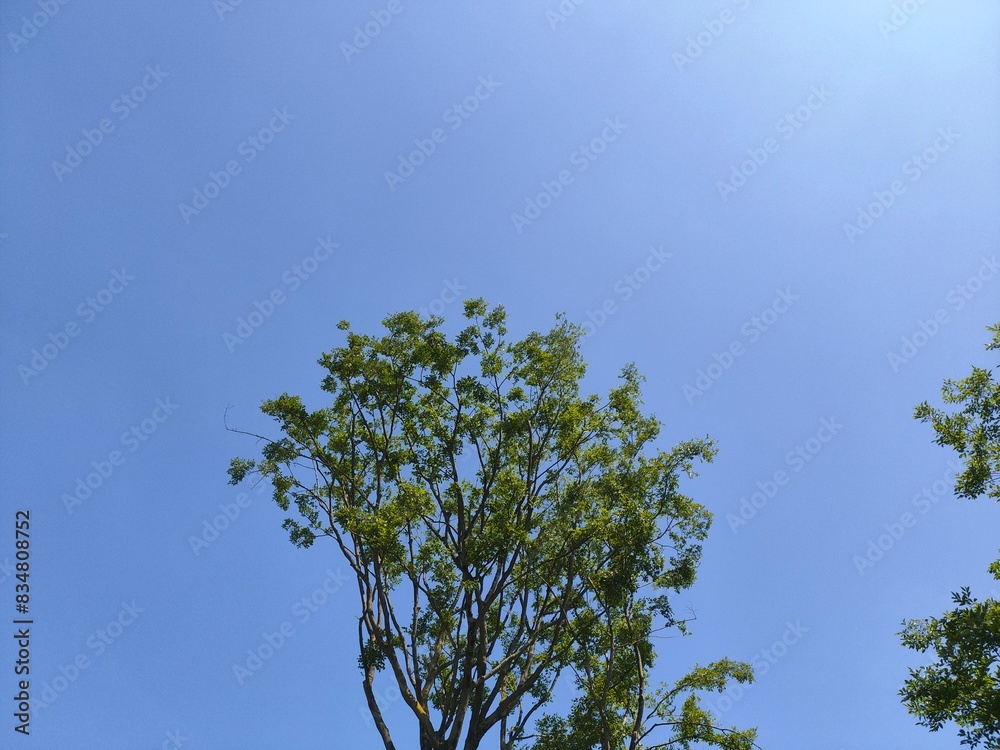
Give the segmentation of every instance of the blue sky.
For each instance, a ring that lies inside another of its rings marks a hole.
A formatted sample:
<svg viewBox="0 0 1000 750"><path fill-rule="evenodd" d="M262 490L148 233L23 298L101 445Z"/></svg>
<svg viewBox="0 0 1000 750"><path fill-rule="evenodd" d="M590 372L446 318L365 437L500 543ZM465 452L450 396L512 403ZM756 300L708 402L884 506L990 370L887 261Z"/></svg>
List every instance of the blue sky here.
<svg viewBox="0 0 1000 750"><path fill-rule="evenodd" d="M0 42L2 389L3 611L13 613L14 511L31 510L31 693L40 700L27 738L13 733L12 700L4 699L3 747L184 748L374 747L354 659L355 601L333 546L293 549L269 494L226 485L227 459L256 449L223 425L270 431L258 403L287 389L318 405L318 355L344 341L337 320L373 333L387 312L415 308L457 317L465 297L505 304L516 334L549 327L558 311L589 327L587 388L604 392L631 360L646 376L646 404L664 423L663 445L708 433L721 453L687 489L716 514L698 582L682 600L698 614L691 638L664 641L658 668L664 680L721 655L758 662L757 684L713 700L727 723L759 726L762 748L840 750L954 748L954 729L929 734L908 716L895 693L918 658L895 638L902 619L940 613L961 584L988 596L1000 508L952 498L950 456L911 415L914 403L937 396L942 379L988 363L985 326L1000 319L998 252L998 6L991 2L602 2L288 4L227 0L112 7L67 0L15 1L0 10ZM384 683L382 696L400 748L415 748L408 711ZM3 638L3 695L12 696L15 643ZM233 671L269 641L279 646L242 680Z"/></svg>

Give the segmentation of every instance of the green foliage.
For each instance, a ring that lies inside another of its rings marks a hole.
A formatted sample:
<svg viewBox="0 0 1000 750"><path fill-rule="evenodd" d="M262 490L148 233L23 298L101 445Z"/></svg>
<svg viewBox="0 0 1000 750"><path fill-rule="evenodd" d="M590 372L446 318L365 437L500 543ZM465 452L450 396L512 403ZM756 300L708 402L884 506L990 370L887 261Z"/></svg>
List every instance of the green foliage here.
<svg viewBox="0 0 1000 750"><path fill-rule="evenodd" d="M972 597L969 588L963 588L952 596L957 607L939 617L905 621L900 635L903 645L922 653L932 649L938 660L921 668L913 669L900 694L910 713L918 717L918 722L936 732L948 722L956 722L962 745L1000 750L1000 602L990 599L981 602ZM960 405L959 409L950 413L923 403L916 408L915 418L933 424L938 444L955 449L964 461L963 470L956 479L956 494L970 499L984 494L1000 500L1000 387L991 370L973 368L971 376L959 381L946 380L942 390L944 403ZM995 335L987 350L1000 350L1000 328L999 324L988 329ZM1000 559L989 566L989 571L1000 581L1000 563Z"/></svg>
<svg viewBox="0 0 1000 750"><path fill-rule="evenodd" d="M1000 501L1000 383L994 376L994 371L974 367L970 376L958 381L946 380L942 388L942 397L945 404L956 404L963 407L950 413L924 402L916 407L915 418L931 423L936 433L936 443L955 449L964 461L964 469L957 478L955 491L959 496L973 498L985 494ZM987 329L995 335L986 350L1000 350L1000 323Z"/></svg>
<svg viewBox="0 0 1000 750"><path fill-rule="evenodd" d="M903 645L922 653L932 648L938 661L923 667L910 670L910 676L900 693L910 712L920 717L918 722L936 732L951 720L957 724L962 744L977 747L982 743L988 749L1000 748L1000 602L990 599L981 602L971 597L969 588L964 588L952 598L958 606L940 617L906 621L901 637Z"/></svg>
<svg viewBox="0 0 1000 750"><path fill-rule="evenodd" d="M672 596L693 584L712 514L680 491L681 476L694 477L697 463L712 460L716 449L707 438L684 441L667 451L653 449L662 425L641 410L641 375L629 365L605 399L579 392L586 367L579 350L583 330L559 316L553 329L508 342L505 311L479 300L465 302L467 325L450 340L441 329L443 319L404 312L386 317L383 337L355 333L342 321L347 343L321 356L328 405L311 412L299 397L285 394L264 402L261 409L279 423L281 438L266 441L258 459L233 459L229 471L233 484L255 475L270 481L292 543L307 548L320 538L333 539L357 578L360 595L358 661L372 713L387 750L394 746L371 689L376 675L385 671L418 721L422 748L473 749L498 724L502 750L518 747L629 750L701 742L733 750L751 747L754 731L717 728L698 700L698 693L753 679L749 665L724 660L696 669L669 688L652 688L653 638L668 628L685 633L685 622L674 615ZM578 696L568 717L535 717L565 669L574 673Z"/></svg>
<svg viewBox="0 0 1000 750"><path fill-rule="evenodd" d="M567 717L546 714L536 724L537 739L530 747L534 750L621 750L636 748L663 747L689 749L708 745L729 750L753 750L757 730L720 727L711 712L705 708L699 697L700 692L722 692L731 681L747 684L754 680L750 664L723 659L703 667L696 665L672 686L649 691L647 684L636 684L635 678L642 672L628 668L628 656L621 665L625 667L616 684L608 685L613 669L599 670L593 680L576 678L580 693ZM612 700L603 699L605 686Z"/></svg>

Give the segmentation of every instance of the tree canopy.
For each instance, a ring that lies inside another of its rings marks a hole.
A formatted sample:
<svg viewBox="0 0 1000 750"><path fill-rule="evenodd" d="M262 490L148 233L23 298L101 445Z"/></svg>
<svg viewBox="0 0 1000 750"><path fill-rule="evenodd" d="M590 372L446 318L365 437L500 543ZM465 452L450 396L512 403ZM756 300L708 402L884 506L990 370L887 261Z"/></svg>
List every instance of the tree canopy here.
<svg viewBox="0 0 1000 750"><path fill-rule="evenodd" d="M720 727L698 695L752 679L751 665L724 659L693 668L670 685L653 685L654 639L668 631L687 633L687 619L676 612L674 596L693 584L711 521L710 511L681 491L682 478L695 476L695 464L712 460L716 448L708 438L682 441L668 450L653 449L662 424L641 410L641 375L629 364L605 398L580 394L585 365L579 350L583 331L559 315L551 330L508 341L505 310L477 299L465 302L466 326L450 339L440 318L405 312L386 317L382 337L355 333L345 320L346 344L321 355L327 404L311 411L300 397L286 393L264 402L261 410L279 423L281 436L265 438L260 457L233 459L228 474L235 485L253 474L272 483L275 502L289 514L283 524L293 544L309 548L319 537L333 540L355 575L359 597L357 655L361 686L385 749L394 750L394 733L376 701L375 680L390 679L410 711L422 750L474 750L491 731L499 736L499 748L637 750L692 747L702 743L732 750L752 748L756 730ZM552 711L553 688L563 674L572 675L574 701L565 715Z"/></svg>
<svg viewBox="0 0 1000 750"><path fill-rule="evenodd" d="M929 665L913 669L900 694L909 711L918 717L918 722L936 732L949 722L957 723L962 744L995 750L1000 747L1000 602L991 598L981 602L972 596L969 587L964 587L952 596L957 608L937 617L906 621L900 634L903 645L922 653L932 648L937 660ZM932 424L938 444L954 448L965 463L956 479L955 493L960 497L973 498L985 495L1000 500L1000 385L994 376L995 369L973 368L971 375L959 381L946 380L942 389L943 403L958 406L954 411L931 407L927 401L916 407L915 418ZM986 350L1000 350L1000 323L988 329L995 335ZM999 559L988 567L994 577L1000 581L1000 563Z"/></svg>
<svg viewBox="0 0 1000 750"><path fill-rule="evenodd" d="M957 381L949 379L944 381L942 392L943 403L958 405L958 409L952 412L933 407L926 401L916 407L915 417L924 422L930 422L936 434L935 443L955 449L965 464L956 481L955 491L960 497L973 498L984 495L1000 500L1000 383L993 374L997 368L987 369L974 367L968 377ZM1000 351L1000 323L988 328L994 338L986 346L987 351Z"/></svg>

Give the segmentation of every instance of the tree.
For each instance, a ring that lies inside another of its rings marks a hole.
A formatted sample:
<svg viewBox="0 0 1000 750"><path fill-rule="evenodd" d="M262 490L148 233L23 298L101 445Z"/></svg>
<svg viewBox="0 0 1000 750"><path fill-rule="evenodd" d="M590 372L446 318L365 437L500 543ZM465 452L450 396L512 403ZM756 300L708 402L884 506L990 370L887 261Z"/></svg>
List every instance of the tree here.
<svg viewBox="0 0 1000 750"><path fill-rule="evenodd" d="M990 370L974 367L970 376L960 381L945 380L942 390L942 399L945 404L960 404L963 408L952 413L933 407L926 401L916 407L915 418L931 423L936 433L935 443L953 448L964 461L964 470L957 476L955 491L960 497L975 498L984 494L1000 501L1000 382L993 377L994 368ZM993 334L993 339L986 347L987 351L1000 350L1000 323L986 329Z"/></svg>
<svg viewBox="0 0 1000 750"><path fill-rule="evenodd" d="M650 451L661 423L641 413L640 377L633 365L623 368L620 383L604 400L579 393L585 366L579 351L583 330L559 316L551 331L508 342L505 310L475 299L464 303L467 326L450 341L441 329L444 319L405 312L386 317L383 337L357 334L342 320L347 342L320 357L329 405L310 412L301 398L286 393L263 403L262 411L280 423L281 437L265 440L259 459L233 459L228 473L234 485L253 473L272 482L274 499L283 510L296 509L283 523L294 545L309 548L320 536L334 540L355 575L359 594L358 663L368 706L386 750L395 748L391 731L375 699L375 679L385 671L415 719L421 750L475 750L491 731L499 735L499 748L636 750L709 744L731 750L752 748L755 731L720 727L698 699L702 691L722 691L730 680L752 681L750 665L723 659L694 669L669 688L652 687L653 639L665 631L686 632L686 619L675 614L671 596L692 585L712 514L680 491L681 475L693 476L696 461L711 461L716 449L709 439L683 441L668 451ZM562 673L575 674L576 698L568 715L542 714Z"/></svg>
<svg viewBox="0 0 1000 750"><path fill-rule="evenodd" d="M900 634L903 645L922 653L933 647L937 662L912 670L900 693L910 713L918 716L918 722L936 732L949 720L958 724L961 744L976 747L981 744L992 750L1000 749L1000 602L993 599L978 601L966 586L952 596L957 607L939 617L906 621ZM923 402L916 408L915 417L934 426L937 444L954 448L964 462L963 469L956 478L955 494L969 499L984 495L1000 500L1000 383L994 377L994 370L974 368L970 376L960 381L946 380L942 389L943 403L959 405L959 409L950 413ZM994 336L986 350L1000 350L1000 323L988 329ZM989 571L1000 581L1000 559L989 565Z"/></svg>

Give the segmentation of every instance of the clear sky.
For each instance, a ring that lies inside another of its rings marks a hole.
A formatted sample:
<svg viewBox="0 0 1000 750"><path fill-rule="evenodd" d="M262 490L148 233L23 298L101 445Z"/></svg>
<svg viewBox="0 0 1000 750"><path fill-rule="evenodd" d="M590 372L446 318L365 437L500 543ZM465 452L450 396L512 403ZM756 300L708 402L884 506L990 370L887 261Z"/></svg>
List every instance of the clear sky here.
<svg viewBox="0 0 1000 750"><path fill-rule="evenodd" d="M14 510L31 510L31 691L38 705L27 738L13 732L15 639L2 637L3 748L374 748L355 660L356 604L333 545L293 549L269 494L227 486L227 460L258 449L223 426L272 431L258 403L287 389L318 407L319 354L344 342L338 319L373 333L388 312L418 308L457 317L464 297L505 304L514 334L548 328L559 310L589 327L587 387L604 393L630 360L646 375L646 404L664 422L663 445L709 434L721 453L686 489L716 514L698 582L680 602L697 612L692 638L663 641L658 669L664 680L721 655L758 662L758 683L714 702L727 723L758 726L764 750L935 750L957 746L953 728L932 735L908 716L895 693L919 657L897 643L902 619L941 613L962 584L988 596L1000 507L951 497L949 455L911 415L914 405L987 358L985 326L1000 319L998 248L1000 6L990 0L789 2L381 2L340 4L218 0L116 5L67 0L14 0L0 9L0 244L2 311L2 612L14 615ZM382 683L388 721L412 727L407 710ZM414 736L399 729L399 748L415 748Z"/></svg>

